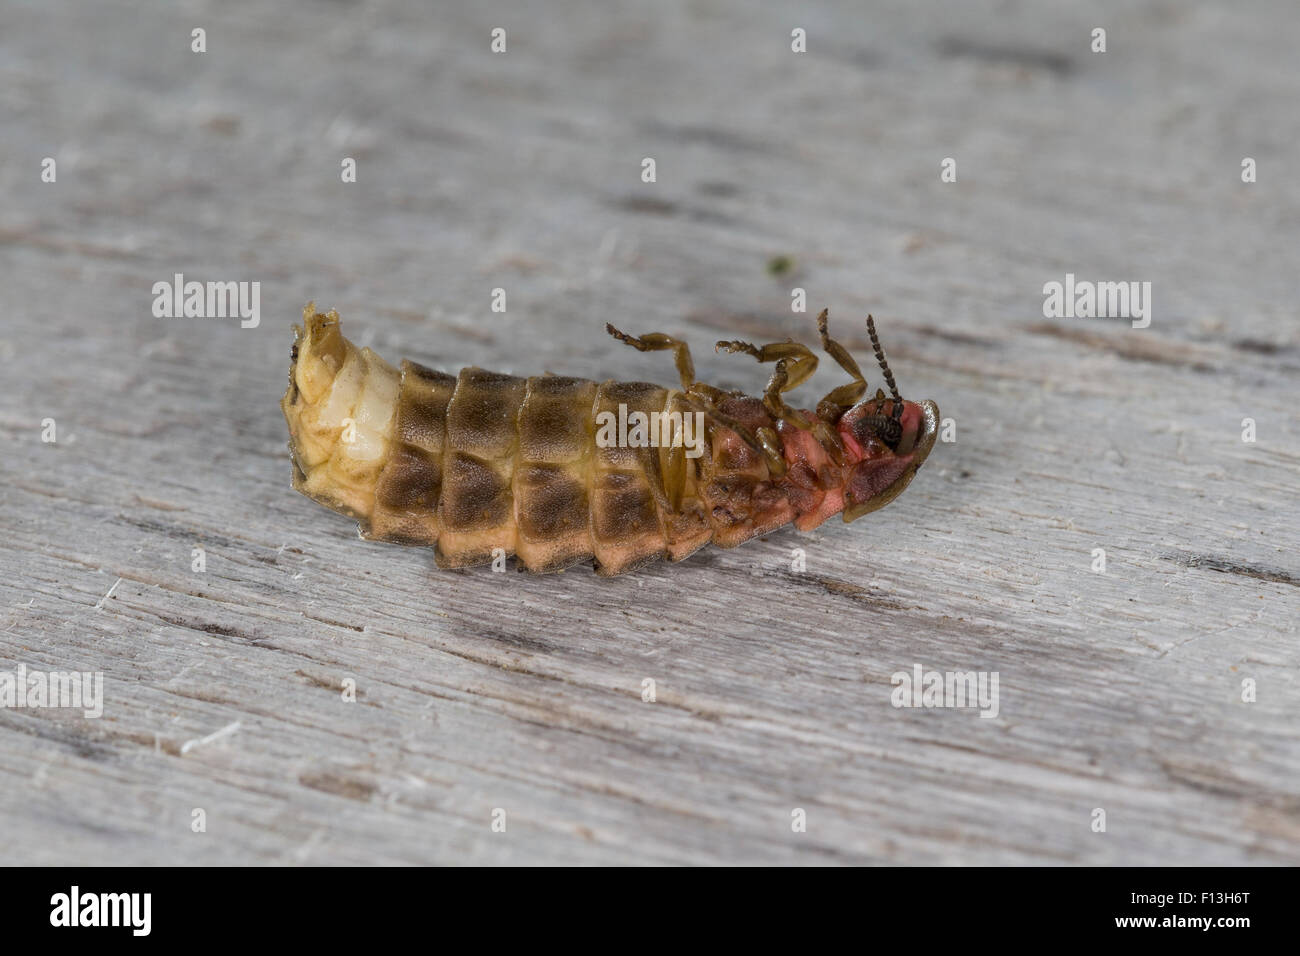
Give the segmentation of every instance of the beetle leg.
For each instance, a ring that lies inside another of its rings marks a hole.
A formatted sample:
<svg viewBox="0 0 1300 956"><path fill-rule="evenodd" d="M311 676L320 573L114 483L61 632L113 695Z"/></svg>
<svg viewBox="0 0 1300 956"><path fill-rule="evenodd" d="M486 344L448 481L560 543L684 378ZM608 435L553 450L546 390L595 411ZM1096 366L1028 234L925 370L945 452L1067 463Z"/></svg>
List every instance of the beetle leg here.
<svg viewBox="0 0 1300 956"><path fill-rule="evenodd" d="M642 352L672 349L674 353L675 364L680 378L683 390L690 390L695 383L695 371L688 344L662 333L650 333L637 337L625 334L607 322L606 329L610 335Z"/></svg>
<svg viewBox="0 0 1300 956"><path fill-rule="evenodd" d="M698 408L698 403L702 403L708 407L707 414L715 419L719 423L738 434L751 450L764 455L773 471L784 475L785 465L781 452L781 445L774 431L769 428L761 428L755 433L718 409L719 404L726 399L736 397L740 393L728 392L702 382L696 382L686 394L693 400L693 407Z"/></svg>
<svg viewBox="0 0 1300 956"><path fill-rule="evenodd" d="M732 354L741 353L752 355L761 363L787 361L787 375L788 383L783 390L793 389L804 382L816 371L819 361L816 355L805 345L788 340L781 343L772 343L759 347L747 342L723 340L716 343L715 350L724 350Z"/></svg>
<svg viewBox="0 0 1300 956"><path fill-rule="evenodd" d="M662 487L663 493L672 511L676 513L681 509L687 464L684 445L675 442L661 459L662 472L659 483Z"/></svg>
<svg viewBox="0 0 1300 956"><path fill-rule="evenodd" d="M787 359L781 359L777 363L763 397L764 407L772 417L803 430L810 430L827 451L836 465L842 465L844 460L843 444L835 430L830 424L818 417L811 423L783 400L782 393L793 387L788 372Z"/></svg>
<svg viewBox="0 0 1300 956"><path fill-rule="evenodd" d="M760 429L758 437L745 426L719 410L716 405L717 398L727 398L727 393L703 383L696 383L691 390L682 396L683 400L692 410L704 412L708 427L715 428L720 425L735 433L753 451L766 459L770 470L777 474L784 474L786 468L779 441L775 435L766 436L761 433L771 429Z"/></svg>
<svg viewBox="0 0 1300 956"><path fill-rule="evenodd" d="M770 378L762 399L764 406L773 419L782 420L793 426L806 430L810 428L810 424L794 409L785 402L782 393L794 387L790 381L788 360L783 358L778 360Z"/></svg>
<svg viewBox="0 0 1300 956"><path fill-rule="evenodd" d="M823 422L810 423L783 400L782 393L791 390L806 381L818 368L819 359L807 346L788 340L783 343L770 343L760 347L744 341L724 341L717 342L715 350L752 355L758 362L777 362L763 397L763 405L774 420L780 420L803 430L812 430L819 441L826 446L837 463L842 462L842 445L836 434ZM774 433L768 436L759 435L774 474L784 475L786 468L778 436Z"/></svg>
<svg viewBox="0 0 1300 956"><path fill-rule="evenodd" d="M867 384L858 364L844 346L829 337L828 330L828 309L823 309L817 319L822 348L852 377L853 381L832 390L822 399L818 406L819 416L827 418L836 417L845 409L852 406L858 402L867 389Z"/></svg>
<svg viewBox="0 0 1300 956"><path fill-rule="evenodd" d="M765 426L758 428L757 437L761 445L769 467L769 471L774 478L781 478L787 473L788 467L783 455L781 439L775 430Z"/></svg>
<svg viewBox="0 0 1300 956"><path fill-rule="evenodd" d="M837 465L843 465L844 453L842 441L832 426L820 418L811 423L784 401L782 394L798 386L814 373L818 365L818 357L804 345L790 341L783 343L773 343L759 347L743 341L719 341L715 347L733 353L740 352L754 356L760 362L776 361L776 366L763 397L764 407L772 417L804 430L811 430ZM780 465L774 466L784 473L784 460ZM838 362L839 357L832 353Z"/></svg>
<svg viewBox="0 0 1300 956"><path fill-rule="evenodd" d="M728 397L734 397L734 394L702 382L697 382L685 391L689 394L711 405L717 405Z"/></svg>

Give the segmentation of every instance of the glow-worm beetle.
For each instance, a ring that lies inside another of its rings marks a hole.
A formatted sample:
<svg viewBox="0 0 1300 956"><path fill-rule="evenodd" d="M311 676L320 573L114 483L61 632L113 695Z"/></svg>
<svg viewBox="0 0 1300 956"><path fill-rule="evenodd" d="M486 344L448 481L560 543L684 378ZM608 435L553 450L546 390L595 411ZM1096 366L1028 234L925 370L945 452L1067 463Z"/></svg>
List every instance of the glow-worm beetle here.
<svg viewBox="0 0 1300 956"><path fill-rule="evenodd" d="M827 332L827 311L817 317L822 348L852 379L824 396L815 412L791 408L782 395L811 377L819 360L807 346L790 341L757 346L737 341L718 342L717 348L776 364L761 399L697 382L687 344L660 333L633 337L607 325L608 333L641 351L673 350L681 390L645 383L601 382L551 375L523 378L466 367L456 377L404 360L399 369L343 338L337 312L321 314L309 303L293 347L288 389L281 403L289 428L294 488L329 508L357 519L364 538L435 547L439 567L466 567L513 554L532 572L558 571L594 558L597 574L618 575L660 558L678 562L710 542L726 549L791 522L804 531L839 513L847 523L889 503L907 486L934 446L940 414L934 402L902 400L868 315L867 328L890 395L879 389L872 398L856 360ZM637 420L637 412L656 421L704 423L699 449L688 449L680 425L665 442L602 441L600 422Z"/></svg>

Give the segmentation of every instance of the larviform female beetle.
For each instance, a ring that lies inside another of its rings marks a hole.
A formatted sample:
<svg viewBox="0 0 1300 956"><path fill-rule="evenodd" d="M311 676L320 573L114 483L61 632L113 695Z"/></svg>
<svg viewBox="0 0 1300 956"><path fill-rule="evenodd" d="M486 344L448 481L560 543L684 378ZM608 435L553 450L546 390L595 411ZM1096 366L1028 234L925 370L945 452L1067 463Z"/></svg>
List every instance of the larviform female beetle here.
<svg viewBox="0 0 1300 956"><path fill-rule="evenodd" d="M321 314L309 303L292 351L289 385L281 404L289 427L294 488L325 506L358 519L363 538L435 547L439 567L463 567L489 562L502 553L515 556L532 572L554 572L594 558L597 574L617 575L662 557L677 562L709 543L728 548L792 522L805 531L839 512L847 523L887 504L901 493L934 447L940 414L934 402L902 400L868 315L867 328L889 393L863 399L868 386L853 356L828 334L826 310L817 318L822 348L852 379L826 394L813 412L791 408L782 395L811 377L819 360L807 346L790 341L758 346L738 341L720 341L716 347L776 364L761 399L696 382L688 345L661 333L629 336L608 325L609 334L640 351L673 350L681 390L644 383L603 382L549 375L523 378L468 368L453 376L404 360L400 370L343 337L337 312ZM626 430L627 421L672 422L672 439L646 444L645 428ZM684 440L693 421L703 426L695 448ZM617 441L606 424L620 422Z"/></svg>

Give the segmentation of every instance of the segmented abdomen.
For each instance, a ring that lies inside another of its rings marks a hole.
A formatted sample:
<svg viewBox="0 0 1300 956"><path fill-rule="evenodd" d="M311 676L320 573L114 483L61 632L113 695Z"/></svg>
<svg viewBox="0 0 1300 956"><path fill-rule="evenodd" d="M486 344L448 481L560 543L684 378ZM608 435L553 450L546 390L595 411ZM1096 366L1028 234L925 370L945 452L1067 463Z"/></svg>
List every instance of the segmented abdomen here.
<svg viewBox="0 0 1300 956"><path fill-rule="evenodd" d="M690 463L680 506L669 502L659 448L600 447L596 441L596 418L601 411L687 412L679 393L646 383L597 382L557 376L520 378L467 367L456 377L403 362L392 453L378 480L368 536L436 546L439 565L449 568L490 562L496 549L518 556L531 571L554 571L594 558L600 571L615 575L661 555L678 560L709 542L714 529L698 491L694 462Z"/></svg>
<svg viewBox="0 0 1300 956"><path fill-rule="evenodd" d="M338 332L337 317L311 313L299 342L283 407L290 427L296 488L332 508L357 518L366 538L434 546L440 567L458 567L486 563L502 552L516 556L532 571L554 571L594 558L600 574L618 574L660 557L678 561L711 541L726 548L797 519L801 527L812 526L843 507L836 490L843 482L815 441L782 479L774 480L762 455L710 414L701 457L689 458L681 447L601 447L596 438L600 412L691 414L700 407L678 391L646 383L602 382L548 375L526 379L467 367L455 377L405 360L399 372L368 349L357 349ZM738 397L726 400L717 410L750 429L773 426L759 399ZM788 444L808 434L782 425L777 429Z"/></svg>

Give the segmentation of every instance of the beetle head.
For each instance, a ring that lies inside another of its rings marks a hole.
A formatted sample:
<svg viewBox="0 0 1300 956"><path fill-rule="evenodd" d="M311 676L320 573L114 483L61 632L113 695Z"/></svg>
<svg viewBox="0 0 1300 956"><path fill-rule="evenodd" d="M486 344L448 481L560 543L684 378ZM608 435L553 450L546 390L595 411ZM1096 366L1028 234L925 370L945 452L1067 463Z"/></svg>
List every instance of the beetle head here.
<svg viewBox="0 0 1300 956"><path fill-rule="evenodd" d="M845 412L838 422L838 432L853 463L846 489L843 519L848 522L888 504L905 489L932 449L938 434L940 415L935 403L928 400L918 403L885 397L879 391L876 397L862 401Z"/></svg>

